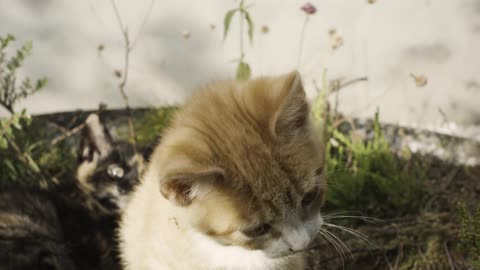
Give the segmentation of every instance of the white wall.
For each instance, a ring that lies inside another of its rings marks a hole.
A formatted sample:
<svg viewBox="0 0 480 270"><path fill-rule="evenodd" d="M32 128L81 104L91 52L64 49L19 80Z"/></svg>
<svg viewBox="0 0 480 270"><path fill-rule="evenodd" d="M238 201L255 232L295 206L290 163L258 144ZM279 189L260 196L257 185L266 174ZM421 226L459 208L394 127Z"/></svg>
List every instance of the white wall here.
<svg viewBox="0 0 480 270"><path fill-rule="evenodd" d="M342 111L359 116L371 116L378 105L383 119L392 122L434 124L444 121L438 109L444 110L450 120L463 124L480 124L480 0L379 0L371 6L364 0L312 0L319 12L312 16L307 27L303 55L300 68L309 92L313 96L312 79L320 81L323 69L328 69L329 78L351 78L368 75L369 81L343 89L340 96L340 107ZM117 90L113 70L122 67L123 56L122 39L109 0L86 1L60 0L0 0L0 34L13 33L22 41L34 40L34 51L24 70L34 76L46 75L51 79L48 88L22 103L34 113L94 108L102 101L113 107L121 107L123 103ZM229 62L238 56L238 20L234 20L227 42L222 42L223 14L238 3L232 0L156 0L148 21L139 37L131 57L130 75L127 90L134 106L157 105L180 102L197 86L212 79L232 77L236 65ZM305 1L283 0L250 0L254 5L251 12L256 25L254 47L247 47L247 60L251 64L254 75L276 74L289 71L297 66L299 41L304 15L299 8ZM118 6L132 39L136 37L146 11L150 5L150 0L127 1L118 0ZM333 51L327 29L335 27L344 40L344 46ZM417 88L408 74L425 74L428 78L428 86ZM105 49L100 58L95 47L104 43ZM259 28L267 24L271 32L262 35ZM183 39L183 31L190 31L190 39ZM210 24L216 24L216 30L210 30Z"/></svg>

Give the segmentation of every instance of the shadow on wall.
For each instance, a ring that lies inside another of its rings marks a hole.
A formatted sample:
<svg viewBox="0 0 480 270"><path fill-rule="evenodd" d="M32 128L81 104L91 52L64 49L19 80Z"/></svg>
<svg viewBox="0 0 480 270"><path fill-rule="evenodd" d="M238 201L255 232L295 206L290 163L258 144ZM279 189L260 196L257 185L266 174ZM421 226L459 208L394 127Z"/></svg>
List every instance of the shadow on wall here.
<svg viewBox="0 0 480 270"><path fill-rule="evenodd" d="M471 19L472 26L471 27L472 31L477 34L480 34L480 0L470 0L466 2L464 9L465 9L467 14Z"/></svg>
<svg viewBox="0 0 480 270"><path fill-rule="evenodd" d="M466 109L468 113L467 112L468 117L466 118L465 123L466 125L479 126L480 128L480 113L474 108L468 108ZM463 109L465 109L464 107Z"/></svg>
<svg viewBox="0 0 480 270"><path fill-rule="evenodd" d="M35 50L21 71L32 77L46 76L50 79L47 89L28 99L25 104L32 111L51 111L45 105L53 100L59 102L48 105L62 110L66 108L95 108L99 102L105 101L109 107L122 107L124 103L117 90L118 80L113 75L113 68L123 68L123 40L118 37L118 29L109 29L116 34L107 33L103 36L95 28L95 22L86 22L78 19L81 14L70 9L58 14L57 10L65 10L68 6L53 0L43 1L28 0L19 2L0 1L0 26L6 25L9 29L0 29L2 36L6 30L17 36L19 40L15 45L20 45L26 40L33 40ZM129 70L130 74L127 86L127 93L133 106L155 105L166 100L178 100L189 95L194 88L205 83L212 75L223 76L226 72L221 69L223 62L221 55L214 48L221 48L221 40L218 34L209 31L208 24L202 25L192 20L184 14L171 14L167 17L156 18L152 15L141 34L139 43L143 43L130 56L131 64ZM99 59L95 47L104 42L111 55L115 55L114 61L119 63L112 67L108 58ZM188 38L182 36L183 29L187 29L192 35ZM92 14L86 14L87 19L94 20ZM134 37L138 33L129 33ZM161 86L167 89L156 89Z"/></svg>
<svg viewBox="0 0 480 270"><path fill-rule="evenodd" d="M53 11L58 8L53 0L42 1L28 0L26 1L0 1L0 26L9 26L5 29L0 29L0 35L13 34L19 41L11 45L16 46L21 46L24 42L29 40L33 41L33 54L28 58L26 63L20 70L33 78L43 76L51 77L58 73L60 61L68 63L74 54L74 49L84 41L78 39L78 33L71 31L71 25L69 25L68 16L50 16L57 13ZM50 80L48 87L49 91L62 91L67 84L61 82L62 80ZM59 74L61 79L66 74Z"/></svg>
<svg viewBox="0 0 480 270"><path fill-rule="evenodd" d="M170 17L164 18L154 23L145 34L146 39L144 42L148 44L149 59L155 73L163 74L167 78L172 80L179 85L184 94L188 94L197 87L207 82L213 73L223 77L227 73L221 70L219 61L221 53L218 53L211 48L218 47L220 40L215 44L217 36L208 31L208 25L198 25L182 14L172 14Z"/></svg>

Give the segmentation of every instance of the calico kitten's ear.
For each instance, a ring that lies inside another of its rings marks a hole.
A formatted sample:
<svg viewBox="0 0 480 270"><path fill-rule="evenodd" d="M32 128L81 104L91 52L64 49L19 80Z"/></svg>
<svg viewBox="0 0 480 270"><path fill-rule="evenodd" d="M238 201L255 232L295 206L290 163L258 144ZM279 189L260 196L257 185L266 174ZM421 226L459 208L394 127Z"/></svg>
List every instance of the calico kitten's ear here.
<svg viewBox="0 0 480 270"><path fill-rule="evenodd" d="M87 118L85 122L86 125L82 133L79 151L78 154L78 158L80 162L85 161L92 161L97 154L101 158L106 157L111 151L113 147L112 138L106 127L102 124L97 114L90 114Z"/></svg>
<svg viewBox="0 0 480 270"><path fill-rule="evenodd" d="M300 73L295 71L282 76L281 76L276 79L276 83L274 89L276 97L280 102L276 103L280 105L273 117L271 124L271 128L274 134L286 132L290 133L298 130L304 127L308 124L309 112L309 107L306 99L306 95L303 86Z"/></svg>
<svg viewBox="0 0 480 270"><path fill-rule="evenodd" d="M160 181L160 192L169 201L178 206L187 206L191 204L193 200L209 193L216 181L223 178L224 173L222 169L216 168L208 168L201 170L188 170L184 172L179 172L168 175Z"/></svg>

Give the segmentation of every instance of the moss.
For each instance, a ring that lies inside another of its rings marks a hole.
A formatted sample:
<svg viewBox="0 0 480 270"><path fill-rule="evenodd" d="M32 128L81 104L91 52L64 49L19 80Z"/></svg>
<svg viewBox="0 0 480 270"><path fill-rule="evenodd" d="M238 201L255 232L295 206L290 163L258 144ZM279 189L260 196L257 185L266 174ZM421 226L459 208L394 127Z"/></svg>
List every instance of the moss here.
<svg viewBox="0 0 480 270"><path fill-rule="evenodd" d="M460 249L470 258L472 265L475 269L480 269L480 205L476 210L475 214L473 215L469 213L464 204L460 203L458 205L458 212L460 220L461 226L459 234L460 242Z"/></svg>

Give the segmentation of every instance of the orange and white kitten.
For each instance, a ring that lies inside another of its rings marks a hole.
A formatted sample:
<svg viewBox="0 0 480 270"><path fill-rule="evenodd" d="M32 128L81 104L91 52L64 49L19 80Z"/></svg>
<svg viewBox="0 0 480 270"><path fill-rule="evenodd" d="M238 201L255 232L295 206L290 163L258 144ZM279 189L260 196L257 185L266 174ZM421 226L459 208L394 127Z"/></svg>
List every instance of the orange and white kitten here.
<svg viewBox="0 0 480 270"><path fill-rule="evenodd" d="M235 81L221 81L206 86L177 113L170 127L164 135L162 142L155 150L144 176L124 214L120 232L122 261L128 270L240 269L244 270L253 269L304 269L303 251L310 245L323 223L320 208L323 202L326 180L322 178L324 164L322 144L310 121L310 113L300 76L296 71L286 75L275 77L262 77L242 83Z"/></svg>

